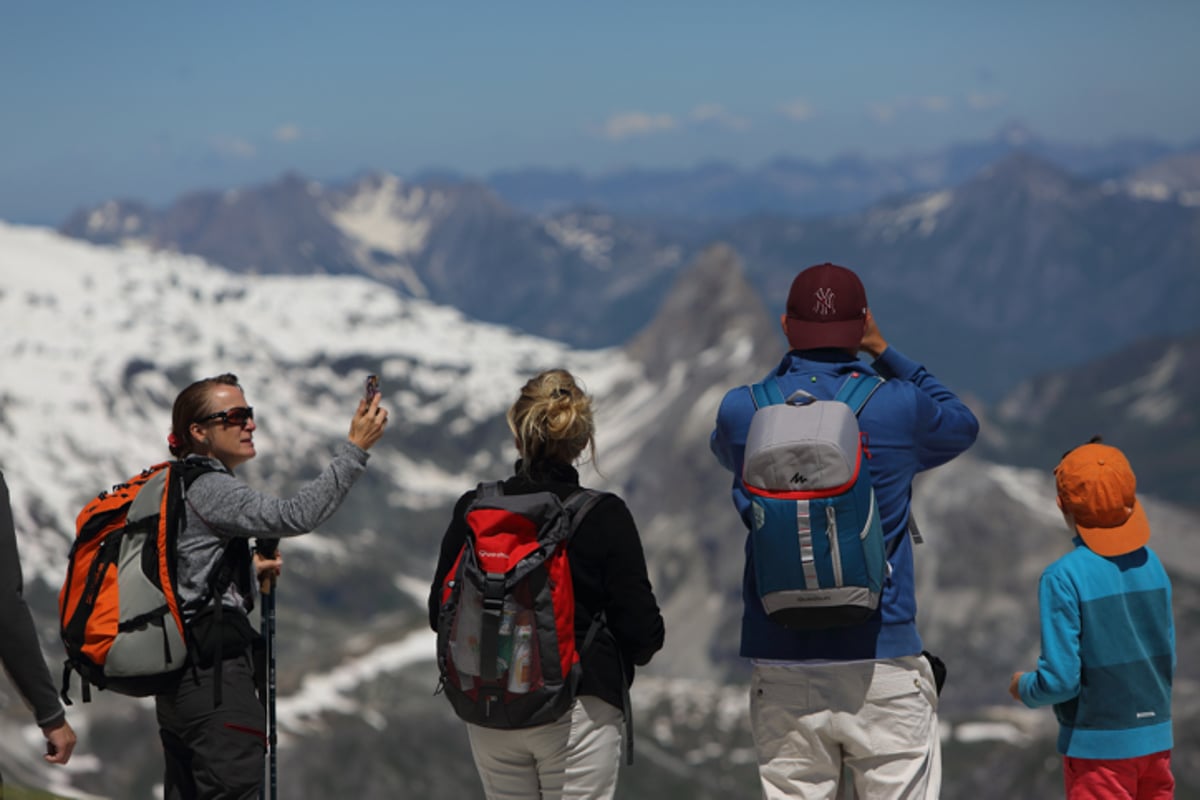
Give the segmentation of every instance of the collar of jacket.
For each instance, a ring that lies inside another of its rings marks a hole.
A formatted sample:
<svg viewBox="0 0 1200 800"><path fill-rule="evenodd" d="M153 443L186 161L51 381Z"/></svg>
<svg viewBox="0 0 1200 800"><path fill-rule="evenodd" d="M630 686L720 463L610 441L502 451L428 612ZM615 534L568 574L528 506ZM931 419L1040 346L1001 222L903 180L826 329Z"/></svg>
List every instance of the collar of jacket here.
<svg viewBox="0 0 1200 800"><path fill-rule="evenodd" d="M844 350L832 349L814 349L812 350L792 350L785 354L775 371L776 376L781 376L791 371L792 365L798 361L803 361L841 365L843 370L850 365L854 365L854 368L869 374L877 374L875 370L864 362Z"/></svg>
<svg viewBox="0 0 1200 800"><path fill-rule="evenodd" d="M833 363L851 363L859 360L857 355L851 355L848 351L835 348L820 348L822 349L799 350L794 349L788 352L784 359L785 363L792 358L798 358L813 361Z"/></svg>
<svg viewBox="0 0 1200 800"><path fill-rule="evenodd" d="M540 461L531 463L526 467L523 460L518 459L514 467L514 472L517 477L529 479L536 482L579 483L578 471L571 465L555 461Z"/></svg>
<svg viewBox="0 0 1200 800"><path fill-rule="evenodd" d="M233 475L233 471L229 469L220 461L214 457L196 454L190 454L183 459L184 464L202 465L210 467L216 471L218 471Z"/></svg>

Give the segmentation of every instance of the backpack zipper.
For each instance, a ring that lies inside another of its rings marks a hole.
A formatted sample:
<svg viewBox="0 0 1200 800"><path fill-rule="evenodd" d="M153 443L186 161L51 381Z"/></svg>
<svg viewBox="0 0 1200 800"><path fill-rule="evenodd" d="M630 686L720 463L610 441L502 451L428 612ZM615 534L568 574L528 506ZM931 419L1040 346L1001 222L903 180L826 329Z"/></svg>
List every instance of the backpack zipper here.
<svg viewBox="0 0 1200 800"><path fill-rule="evenodd" d="M860 534L860 538L864 543L869 534L877 511L874 489L872 488L867 522ZM884 564L886 574L881 578L885 581L889 579L893 572L893 568L886 549Z"/></svg>
<svg viewBox="0 0 1200 800"><path fill-rule="evenodd" d="M826 531L829 538L831 560L833 569L835 586L839 587L843 586L843 577L835 507L829 504L825 508L826 514Z"/></svg>
<svg viewBox="0 0 1200 800"><path fill-rule="evenodd" d="M868 507L868 516L866 522L860 534L860 539L865 540L870 532L876 511L876 505L874 491L872 488L870 499L871 501Z"/></svg>

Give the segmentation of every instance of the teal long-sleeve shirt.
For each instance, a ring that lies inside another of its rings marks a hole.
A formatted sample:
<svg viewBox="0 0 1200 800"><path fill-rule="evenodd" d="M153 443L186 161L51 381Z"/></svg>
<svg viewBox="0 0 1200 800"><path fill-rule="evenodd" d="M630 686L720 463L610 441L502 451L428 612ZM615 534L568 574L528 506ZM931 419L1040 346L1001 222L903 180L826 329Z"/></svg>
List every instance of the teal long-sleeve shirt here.
<svg viewBox="0 0 1200 800"><path fill-rule="evenodd" d="M1170 581L1157 556L1148 546L1122 556L1106 558L1090 551L1077 536L1074 550L1050 565L1042 575L1039 588L1041 651L1036 671L1024 674L1018 683L1022 702L1031 707L1053 705L1060 727L1057 750L1070 757L1104 759L1131 758L1172 749L1171 691L1175 662L1175 644Z"/></svg>

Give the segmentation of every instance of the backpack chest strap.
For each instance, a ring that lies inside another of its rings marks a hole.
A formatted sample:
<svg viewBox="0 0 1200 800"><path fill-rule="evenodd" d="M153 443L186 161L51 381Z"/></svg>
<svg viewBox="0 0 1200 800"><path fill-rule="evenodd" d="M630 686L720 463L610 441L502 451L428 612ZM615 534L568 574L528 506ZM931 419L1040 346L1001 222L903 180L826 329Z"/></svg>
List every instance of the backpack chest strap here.
<svg viewBox="0 0 1200 800"><path fill-rule="evenodd" d="M485 582L482 600L482 620L480 634L480 658L481 676L484 680L491 681L497 679L497 658L499 651L500 628L504 610L505 574L489 573L485 577Z"/></svg>

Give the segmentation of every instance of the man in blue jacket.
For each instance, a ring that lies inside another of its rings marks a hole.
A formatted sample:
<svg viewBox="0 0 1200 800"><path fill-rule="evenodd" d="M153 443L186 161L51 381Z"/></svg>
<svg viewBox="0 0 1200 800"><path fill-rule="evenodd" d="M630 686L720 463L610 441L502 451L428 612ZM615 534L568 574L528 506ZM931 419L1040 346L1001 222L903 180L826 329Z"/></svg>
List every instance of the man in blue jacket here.
<svg viewBox="0 0 1200 800"><path fill-rule="evenodd" d="M751 716L764 798L835 798L847 773L859 797L880 800L939 796L941 778L935 679L917 631L912 541L909 535L911 484L916 474L951 460L974 442L979 426L971 411L923 367L888 345L869 311L863 286L855 272L828 262L802 271L793 281L781 322L791 348L773 372L784 397L799 389L829 400L852 371L885 378L858 416L870 450L869 469L882 522L890 570L877 611L866 623L821 630L789 630L769 621L756 591L751 544L747 538L740 655L752 659ZM719 462L733 473L732 500L748 531L751 526L750 498L741 480L745 443L755 406L748 386L732 388L722 400L710 445ZM873 365L857 359L861 350L873 357Z"/></svg>

